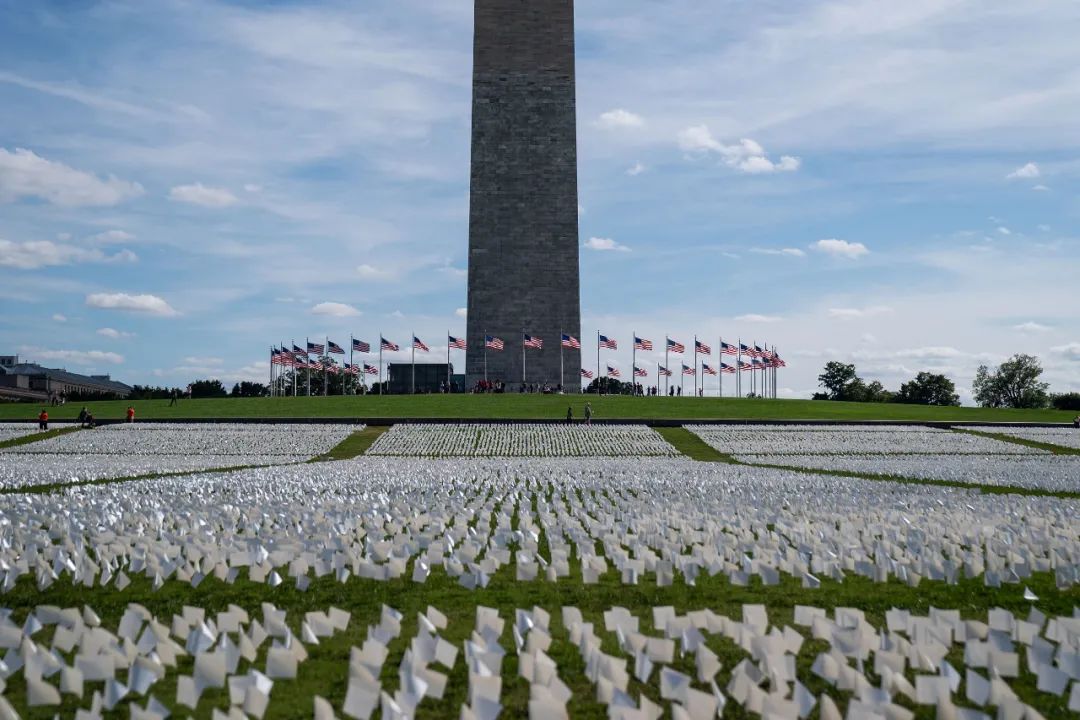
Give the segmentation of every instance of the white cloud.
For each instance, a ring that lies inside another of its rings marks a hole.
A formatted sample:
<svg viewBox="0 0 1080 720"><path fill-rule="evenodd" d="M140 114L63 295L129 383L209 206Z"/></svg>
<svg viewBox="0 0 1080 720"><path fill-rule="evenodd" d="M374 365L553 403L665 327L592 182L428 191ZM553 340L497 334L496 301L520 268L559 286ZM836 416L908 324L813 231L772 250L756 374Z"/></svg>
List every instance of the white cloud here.
<svg viewBox="0 0 1080 720"><path fill-rule="evenodd" d="M222 365L224 361L222 358L214 357L208 357L188 356L183 359L183 362L188 365Z"/></svg>
<svg viewBox="0 0 1080 720"><path fill-rule="evenodd" d="M369 264L361 264L356 268L357 272L362 278L374 280L383 279L389 279L393 275L389 272L373 266Z"/></svg>
<svg viewBox="0 0 1080 720"><path fill-rule="evenodd" d="M1039 184L1032 187L1032 191L1045 192L1051 190L1047 185Z"/></svg>
<svg viewBox="0 0 1080 720"><path fill-rule="evenodd" d="M830 255L854 259L869 253L868 249L863 243L857 242L849 242L845 240L832 238L834 239L822 239L811 245L812 248Z"/></svg>
<svg viewBox="0 0 1080 720"><path fill-rule="evenodd" d="M1037 323L1032 321L1028 321L1020 324L1014 325L1013 329L1023 332L1039 333L1048 331L1052 329L1051 327Z"/></svg>
<svg viewBox="0 0 1080 720"><path fill-rule="evenodd" d="M803 250L796 248L783 248L779 249L773 248L753 248L749 251L756 254L779 256L803 257L807 254Z"/></svg>
<svg viewBox="0 0 1080 720"><path fill-rule="evenodd" d="M123 230L113 229L90 237L89 241L99 244L117 244L130 242L136 239L136 236Z"/></svg>
<svg viewBox="0 0 1080 720"><path fill-rule="evenodd" d="M67 323L67 317L62 314L57 313L52 315L52 320L59 323Z"/></svg>
<svg viewBox="0 0 1080 720"><path fill-rule="evenodd" d="M678 141L680 148L686 152L699 153L715 152L720 155L726 165L742 172L750 174L761 174L777 172L793 172L800 168L802 162L799 158L785 155L777 162L770 160L764 148L754 140L744 138L734 145L726 145L715 139L706 125L688 127L679 134Z"/></svg>
<svg viewBox="0 0 1080 720"><path fill-rule="evenodd" d="M1050 226L1046 224L1039 224L1036 228L1043 232L1048 232L1051 230L1051 226Z"/></svg>
<svg viewBox="0 0 1080 720"><path fill-rule="evenodd" d="M142 294L134 295L126 293L95 293L87 296L85 301L87 306L103 309L114 309L167 317L179 315L179 313L160 297L150 294Z"/></svg>
<svg viewBox="0 0 1080 720"><path fill-rule="evenodd" d="M96 350L87 351L67 350L53 350L22 347L21 351L38 361L56 361L81 365L97 365L102 363L115 364L120 364L124 363L124 357L116 353Z"/></svg>
<svg viewBox="0 0 1080 720"><path fill-rule="evenodd" d="M872 317L893 312L893 308L886 306L873 306L864 308L832 308L828 310L828 316L843 319L856 319Z"/></svg>
<svg viewBox="0 0 1080 720"><path fill-rule="evenodd" d="M598 251L610 251L631 252L630 248L617 242L613 239L607 238L592 237L584 243L586 248Z"/></svg>
<svg viewBox="0 0 1080 720"><path fill-rule="evenodd" d="M133 337L134 333L119 330L109 327L101 328L96 331L99 335L112 339L121 339Z"/></svg>
<svg viewBox="0 0 1080 720"><path fill-rule="evenodd" d="M238 201L235 195L227 189L205 186L201 182L192 184L176 186L171 189L169 195L170 200L214 208L221 208L235 205Z"/></svg>
<svg viewBox="0 0 1080 720"><path fill-rule="evenodd" d="M0 267L10 267L27 270L45 267L94 262L130 262L137 259L132 251L124 250L109 256L98 249L87 249L72 245L47 241L33 241L20 243L0 239Z"/></svg>
<svg viewBox="0 0 1080 720"><path fill-rule="evenodd" d="M1051 348L1051 352L1061 356L1068 360L1080 362L1080 342L1072 342L1067 344L1053 347Z"/></svg>
<svg viewBox="0 0 1080 720"><path fill-rule="evenodd" d="M1007 175L1007 179L1031 179L1040 177L1041 173L1039 168L1036 163L1030 162L1013 171Z"/></svg>
<svg viewBox="0 0 1080 720"><path fill-rule="evenodd" d="M754 323L772 323L779 322L783 319L777 316L773 316L758 314L746 314L735 317L734 320L739 322Z"/></svg>
<svg viewBox="0 0 1080 720"><path fill-rule="evenodd" d="M311 307L311 313L315 315L338 317L355 317L363 314L359 310L347 304L335 302L322 302Z"/></svg>
<svg viewBox="0 0 1080 720"><path fill-rule="evenodd" d="M624 109L615 109L602 113L596 123L597 126L607 129L624 128L636 128L641 127L645 124L644 119L640 116Z"/></svg>
<svg viewBox="0 0 1080 720"><path fill-rule="evenodd" d="M455 311L455 315L460 318L467 318L467 308L457 308Z"/></svg>
<svg viewBox="0 0 1080 720"><path fill-rule="evenodd" d="M646 166L639 162L637 162L631 167L626 170L626 174L633 177L641 174L645 172Z"/></svg>
<svg viewBox="0 0 1080 720"><path fill-rule="evenodd" d="M127 182L110 175L103 180L90 173L77 170L61 163L47 160L26 149L16 148L13 153L0 147L0 203L13 202L21 198L37 198L55 205L69 207L92 206L111 206L143 194L144 190L138 183Z"/></svg>
<svg viewBox="0 0 1080 720"><path fill-rule="evenodd" d="M1008 236L1012 234L1011 230L1006 227L1002 226L997 228L997 232L1002 235Z"/></svg>
<svg viewBox="0 0 1080 720"><path fill-rule="evenodd" d="M257 184L248 183L243 186L245 191L251 193L258 193L262 191L262 186Z"/></svg>

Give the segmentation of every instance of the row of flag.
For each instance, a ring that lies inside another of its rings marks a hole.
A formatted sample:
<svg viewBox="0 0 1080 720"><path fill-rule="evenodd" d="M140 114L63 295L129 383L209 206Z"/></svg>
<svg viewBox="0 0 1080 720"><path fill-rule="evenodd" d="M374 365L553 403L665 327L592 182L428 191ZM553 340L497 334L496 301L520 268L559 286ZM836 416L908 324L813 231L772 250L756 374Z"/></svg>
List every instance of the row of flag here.
<svg viewBox="0 0 1080 720"><path fill-rule="evenodd" d="M750 362L740 362L738 367L721 362L717 368L705 363L701 364L702 375L716 376L720 373L734 374L740 369L744 371L760 370L765 368L780 367L785 367L787 364L769 364L764 360L755 358ZM621 378L621 370L608 365L606 376L612 378ZM635 365L633 371L634 377L650 377L649 371ZM673 371L658 363L657 371L660 376L669 377L673 376ZM695 368L682 363L682 375L689 376L697 375ZM588 379L594 378L595 374L592 370L582 369L581 376Z"/></svg>

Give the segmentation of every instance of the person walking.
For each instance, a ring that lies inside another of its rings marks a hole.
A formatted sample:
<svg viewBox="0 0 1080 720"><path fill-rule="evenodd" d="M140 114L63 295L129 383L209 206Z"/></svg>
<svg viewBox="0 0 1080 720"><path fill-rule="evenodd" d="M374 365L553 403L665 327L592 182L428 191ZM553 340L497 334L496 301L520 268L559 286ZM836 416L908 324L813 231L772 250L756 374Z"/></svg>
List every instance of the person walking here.
<svg viewBox="0 0 1080 720"><path fill-rule="evenodd" d="M591 403L587 402L585 406L584 412L585 424L591 426L591 422L593 414Z"/></svg>
<svg viewBox="0 0 1080 720"><path fill-rule="evenodd" d="M39 425L39 430L44 431L48 431L48 426L49 416L47 410L43 407L40 412L38 417Z"/></svg>
<svg viewBox="0 0 1080 720"><path fill-rule="evenodd" d="M127 423L131 424L135 422L135 411L133 406L128 406L126 413L126 417Z"/></svg>
<svg viewBox="0 0 1080 720"><path fill-rule="evenodd" d="M178 392L176 388L173 388L171 392L171 397L169 407L177 405L178 401Z"/></svg>
<svg viewBox="0 0 1080 720"><path fill-rule="evenodd" d="M566 420L568 424L573 422L573 413L572 406L569 406L567 411Z"/></svg>
<svg viewBox="0 0 1080 720"><path fill-rule="evenodd" d="M1078 415L1073 419L1073 424L1074 428L1079 429L1080 429L1080 415Z"/></svg>

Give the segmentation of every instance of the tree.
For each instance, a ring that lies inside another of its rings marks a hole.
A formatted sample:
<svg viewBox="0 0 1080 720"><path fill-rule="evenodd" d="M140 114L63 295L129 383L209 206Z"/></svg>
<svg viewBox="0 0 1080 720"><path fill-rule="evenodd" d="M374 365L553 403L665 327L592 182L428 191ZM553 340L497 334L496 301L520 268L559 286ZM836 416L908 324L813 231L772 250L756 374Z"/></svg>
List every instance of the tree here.
<svg viewBox="0 0 1080 720"><path fill-rule="evenodd" d="M1052 397L1052 405L1055 409L1062 410L1080 410L1080 393L1076 392L1057 394Z"/></svg>
<svg viewBox="0 0 1080 720"><path fill-rule="evenodd" d="M595 394L597 393L609 395L629 395L633 394L633 385L627 382L623 382L615 378L601 377L593 380L587 387L585 392Z"/></svg>
<svg viewBox="0 0 1080 720"><path fill-rule="evenodd" d="M269 395L269 388L263 384L255 382L245 381L234 385L230 394L233 397L263 397Z"/></svg>
<svg viewBox="0 0 1080 720"><path fill-rule="evenodd" d="M201 398L223 398L228 396L225 388L221 381L216 379L210 379L208 380L198 380L191 383L190 388L190 397L194 399Z"/></svg>
<svg viewBox="0 0 1080 720"><path fill-rule="evenodd" d="M860 382L856 374L856 370L854 364L846 364L836 361L831 361L826 364L823 372L818 379L820 385L826 389L830 400L840 400L845 399L845 392L853 382Z"/></svg>
<svg viewBox="0 0 1080 720"><path fill-rule="evenodd" d="M984 365L979 367L973 385L974 398L982 407L1037 408L1045 407L1049 401L1048 391L1049 385L1038 380L1043 371L1038 358L1024 354L1016 354L993 371Z"/></svg>
<svg viewBox="0 0 1080 720"><path fill-rule="evenodd" d="M899 392L895 397L895 401L899 403L941 406L960 406L959 397L955 390L955 384L946 375L927 372L920 372L913 380L902 384Z"/></svg>

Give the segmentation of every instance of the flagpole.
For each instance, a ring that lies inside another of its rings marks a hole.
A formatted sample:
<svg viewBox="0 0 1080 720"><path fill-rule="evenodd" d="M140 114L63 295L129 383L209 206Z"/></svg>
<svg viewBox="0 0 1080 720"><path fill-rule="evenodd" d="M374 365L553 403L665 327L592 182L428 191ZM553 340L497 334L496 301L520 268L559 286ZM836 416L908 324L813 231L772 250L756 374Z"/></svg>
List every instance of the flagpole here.
<svg viewBox="0 0 1080 720"><path fill-rule="evenodd" d="M414 331L413 332L413 337L411 355L411 394L415 395L415 360L416 338Z"/></svg>
<svg viewBox="0 0 1080 720"><path fill-rule="evenodd" d="M380 334L379 367L379 391L380 397L383 393L383 383L382 379L383 359L383 337L380 330Z"/></svg>
<svg viewBox="0 0 1080 720"><path fill-rule="evenodd" d="M736 377L737 391L738 398L742 399L741 379L742 367L741 354L742 350L741 335L736 343L738 344L737 351Z"/></svg>
<svg viewBox="0 0 1080 720"><path fill-rule="evenodd" d="M718 338L718 360L719 364L718 373L718 386L719 398L723 398L722 376L723 376L723 345L722 336Z"/></svg>
<svg viewBox="0 0 1080 720"><path fill-rule="evenodd" d="M446 390L447 394L450 394L451 372L450 367L450 351L449 329L447 332L447 379Z"/></svg>
<svg viewBox="0 0 1080 720"><path fill-rule="evenodd" d="M563 387L565 382L564 363L563 330L560 328L560 366L559 387Z"/></svg>
<svg viewBox="0 0 1080 720"><path fill-rule="evenodd" d="M487 354L488 349L487 336L486 330L484 330L484 380L486 385L488 381L488 358L487 360L488 352Z"/></svg>
<svg viewBox="0 0 1080 720"><path fill-rule="evenodd" d="M527 376L526 373L526 359L525 336L525 331L523 327L521 333L522 340L522 344L523 366L522 382L523 386L525 385Z"/></svg>
<svg viewBox="0 0 1080 720"><path fill-rule="evenodd" d="M600 381L603 376L601 374L600 347L600 333L598 329L597 334L597 376L598 394L602 394L600 392L601 387L600 385Z"/></svg>
<svg viewBox="0 0 1080 720"><path fill-rule="evenodd" d="M636 348L637 340L636 331L632 331L632 384L633 396L637 397L637 386L638 380L637 380L636 357Z"/></svg>
<svg viewBox="0 0 1080 720"><path fill-rule="evenodd" d="M665 335L665 362L664 366L665 370L669 370L670 365L669 362L670 339ZM668 395L669 386L668 375L664 374L664 390L665 396Z"/></svg>
<svg viewBox="0 0 1080 720"><path fill-rule="evenodd" d="M694 358L694 362L695 378L694 383L695 397L697 396L698 384L697 370L698 368L698 342L696 334L694 337L695 343Z"/></svg>

